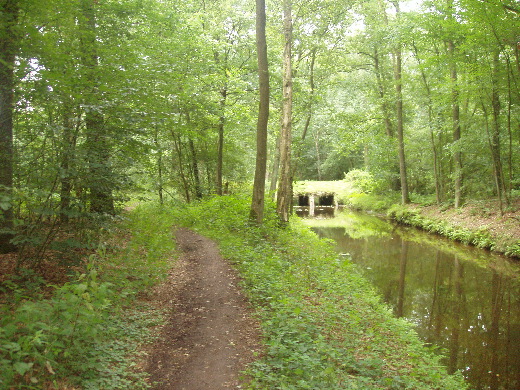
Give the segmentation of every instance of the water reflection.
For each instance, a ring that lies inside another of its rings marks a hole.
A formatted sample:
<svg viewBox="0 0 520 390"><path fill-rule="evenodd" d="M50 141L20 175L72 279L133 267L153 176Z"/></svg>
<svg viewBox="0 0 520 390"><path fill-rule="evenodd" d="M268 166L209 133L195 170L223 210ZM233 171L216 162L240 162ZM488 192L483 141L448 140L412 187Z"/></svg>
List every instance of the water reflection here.
<svg viewBox="0 0 520 390"><path fill-rule="evenodd" d="M333 218L338 210L336 206L314 206L314 215L309 215L311 214L309 206L294 206L294 210L297 215L302 218L312 217L315 218Z"/></svg>
<svg viewBox="0 0 520 390"><path fill-rule="evenodd" d="M446 357L444 361L450 372L461 369L474 389L520 389L520 283L517 265L504 258L473 248L469 248L416 230L399 228L373 217L350 215L354 220L349 223L342 223L343 227L318 227L314 228L320 236L334 239L340 252L350 254L354 262L360 265L366 276L377 287L384 298L393 308L396 315L405 317L415 324L417 332L426 342L441 347ZM491 266L483 266L486 261Z"/></svg>

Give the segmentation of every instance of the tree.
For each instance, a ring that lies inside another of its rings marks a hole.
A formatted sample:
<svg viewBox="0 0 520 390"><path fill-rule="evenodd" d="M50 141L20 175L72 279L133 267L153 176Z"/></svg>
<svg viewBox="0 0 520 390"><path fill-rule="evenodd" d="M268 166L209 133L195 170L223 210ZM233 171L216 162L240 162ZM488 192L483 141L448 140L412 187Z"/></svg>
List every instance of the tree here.
<svg viewBox="0 0 520 390"><path fill-rule="evenodd" d="M15 236L12 231L13 225L12 191L13 183L13 120L15 75L14 77L15 59L18 50L19 38L18 24L19 0L0 0L0 7L0 129L0 253L6 253L16 249L10 240Z"/></svg>
<svg viewBox="0 0 520 390"><path fill-rule="evenodd" d="M282 127L280 139L280 160L281 172L277 194L277 212L282 222L288 222L292 200L292 181L291 158L291 142L292 114L293 93L292 88L292 53L291 49L292 45L292 0L284 0L284 33L285 41L283 59L283 88Z"/></svg>
<svg viewBox="0 0 520 390"><path fill-rule="evenodd" d="M452 124L453 144L454 179L454 204L456 208L460 207L462 202L462 189L463 173L462 164L461 139L461 125L460 114L459 95L458 76L457 65L455 59L455 44L452 37L449 37L447 43L447 47L449 59L449 65L451 85ZM453 0L447 0L447 5L448 19L453 21L454 17L453 13L454 9Z"/></svg>
<svg viewBox="0 0 520 390"><path fill-rule="evenodd" d="M264 207L267 152L267 129L269 114L269 76L267 52L266 29L266 17L265 0L256 0L256 39L258 63L259 91L259 108L257 124L256 162L252 200L250 215L251 220L255 221L259 224L263 222Z"/></svg>
<svg viewBox="0 0 520 390"><path fill-rule="evenodd" d="M84 75L85 79L85 121L87 136L86 141L89 164L89 175L88 183L90 194L90 210L97 213L114 214L114 203L112 191L113 185L113 178L110 166L110 160L111 156L102 107L102 102L100 98L99 61L97 46L96 19L96 0L82 0L81 4L83 25L82 34L82 62L85 69Z"/></svg>
<svg viewBox="0 0 520 390"><path fill-rule="evenodd" d="M407 170L405 155L404 137L403 114L402 76L402 44L399 40L396 45L394 53L394 75L396 95L396 107L397 129L399 164L401 188L401 198L402 204L406 204L410 202L408 189ZM396 12L397 24L400 20L400 11L399 0L393 2Z"/></svg>

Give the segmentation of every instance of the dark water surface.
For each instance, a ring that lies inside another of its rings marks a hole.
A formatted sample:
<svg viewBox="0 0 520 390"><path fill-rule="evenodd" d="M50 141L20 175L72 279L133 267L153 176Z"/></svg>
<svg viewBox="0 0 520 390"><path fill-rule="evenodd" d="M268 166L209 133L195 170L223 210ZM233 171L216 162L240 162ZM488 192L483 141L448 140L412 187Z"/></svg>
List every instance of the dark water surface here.
<svg viewBox="0 0 520 390"><path fill-rule="evenodd" d="M461 370L473 389L520 389L520 271L518 263L482 250L461 245L440 237L410 228L397 227L376 217L345 212L333 220L309 222L320 236L336 240L338 252L348 256L364 270L365 275L376 287L397 316L405 317L415 324L418 333L422 339L443 349L446 357L444 361L450 372Z"/></svg>

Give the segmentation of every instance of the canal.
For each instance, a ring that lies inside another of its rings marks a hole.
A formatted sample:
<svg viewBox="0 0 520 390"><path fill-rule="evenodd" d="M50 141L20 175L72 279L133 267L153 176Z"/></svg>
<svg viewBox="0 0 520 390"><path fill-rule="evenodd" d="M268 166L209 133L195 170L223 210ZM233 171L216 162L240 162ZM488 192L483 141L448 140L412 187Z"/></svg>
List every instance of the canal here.
<svg viewBox="0 0 520 390"><path fill-rule="evenodd" d="M418 334L426 343L436 347L445 357L443 361L450 372L460 370L474 389L520 389L520 268L518 263L486 251L458 244L444 238L415 229L397 226L374 216L343 211L337 217L330 219L322 218L305 220L319 236L334 240L340 256L348 256L362 269L365 277L371 281L385 301L392 307L396 316L404 317L413 323Z"/></svg>

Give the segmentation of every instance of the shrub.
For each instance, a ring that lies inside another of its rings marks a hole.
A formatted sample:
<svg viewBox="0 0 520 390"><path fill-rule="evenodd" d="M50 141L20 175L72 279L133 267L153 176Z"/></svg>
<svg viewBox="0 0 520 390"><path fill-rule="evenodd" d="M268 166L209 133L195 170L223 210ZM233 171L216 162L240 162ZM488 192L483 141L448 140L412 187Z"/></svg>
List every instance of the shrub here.
<svg viewBox="0 0 520 390"><path fill-rule="evenodd" d="M353 187L357 189L362 193L369 194L376 190L377 186L377 183L370 172L358 169L354 169L346 173L344 180L352 184Z"/></svg>

